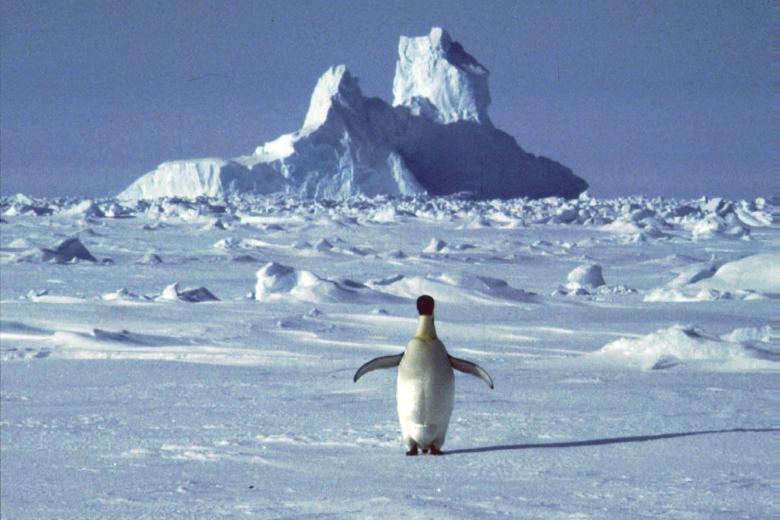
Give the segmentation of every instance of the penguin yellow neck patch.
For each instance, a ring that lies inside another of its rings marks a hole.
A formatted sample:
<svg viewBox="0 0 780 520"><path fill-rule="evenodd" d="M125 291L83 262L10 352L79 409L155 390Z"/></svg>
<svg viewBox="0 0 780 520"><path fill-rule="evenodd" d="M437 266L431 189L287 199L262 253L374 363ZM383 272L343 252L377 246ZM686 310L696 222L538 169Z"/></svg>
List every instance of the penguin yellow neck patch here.
<svg viewBox="0 0 780 520"><path fill-rule="evenodd" d="M420 315L418 320L418 324L417 329L415 334L415 338L420 339L437 339L436 328L435 330L434 320L432 315Z"/></svg>

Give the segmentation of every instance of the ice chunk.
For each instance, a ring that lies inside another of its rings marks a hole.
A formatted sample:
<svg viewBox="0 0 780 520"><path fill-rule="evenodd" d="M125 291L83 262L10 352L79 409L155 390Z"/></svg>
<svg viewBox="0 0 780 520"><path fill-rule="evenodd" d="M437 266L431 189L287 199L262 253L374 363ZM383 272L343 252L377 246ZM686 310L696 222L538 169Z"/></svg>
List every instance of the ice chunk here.
<svg viewBox="0 0 780 520"><path fill-rule="evenodd" d="M97 259L92 255L78 238L73 237L67 239L62 242L54 249L42 248L42 261L52 261L58 263L67 263L76 260L84 260L97 263Z"/></svg>
<svg viewBox="0 0 780 520"><path fill-rule="evenodd" d="M181 289L178 282L176 282L166 287L162 292L158 298L158 300L165 301L181 301L191 303L195 303L211 301L218 301L220 300L206 288L204 287Z"/></svg>
<svg viewBox="0 0 780 520"><path fill-rule="evenodd" d="M136 261L137 264L148 265L154 265L159 264L163 262L162 258L158 255L152 252L148 252Z"/></svg>
<svg viewBox="0 0 780 520"><path fill-rule="evenodd" d="M440 239L433 237L429 243L423 250L424 253L434 254L435 253L440 253L444 251L447 247L447 243Z"/></svg>
<svg viewBox="0 0 780 520"><path fill-rule="evenodd" d="M606 285L602 273L602 267L596 264L578 266L567 275L567 288L574 290L581 288L588 289L594 289Z"/></svg>

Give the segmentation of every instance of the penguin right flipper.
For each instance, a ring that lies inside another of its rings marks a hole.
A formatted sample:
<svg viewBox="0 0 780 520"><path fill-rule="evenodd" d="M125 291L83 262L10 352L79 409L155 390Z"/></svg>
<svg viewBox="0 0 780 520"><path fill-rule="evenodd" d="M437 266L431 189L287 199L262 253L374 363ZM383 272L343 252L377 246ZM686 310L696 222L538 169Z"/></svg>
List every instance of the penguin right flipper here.
<svg viewBox="0 0 780 520"><path fill-rule="evenodd" d="M366 373L374 370L386 368L392 368L398 366L403 356L403 352L402 354L378 357L369 361L360 367L354 375L353 380L355 382Z"/></svg>
<svg viewBox="0 0 780 520"><path fill-rule="evenodd" d="M478 365L472 362L452 356L449 357L452 368L462 372L470 374L480 378L487 383L492 390L494 387L492 379L486 371Z"/></svg>

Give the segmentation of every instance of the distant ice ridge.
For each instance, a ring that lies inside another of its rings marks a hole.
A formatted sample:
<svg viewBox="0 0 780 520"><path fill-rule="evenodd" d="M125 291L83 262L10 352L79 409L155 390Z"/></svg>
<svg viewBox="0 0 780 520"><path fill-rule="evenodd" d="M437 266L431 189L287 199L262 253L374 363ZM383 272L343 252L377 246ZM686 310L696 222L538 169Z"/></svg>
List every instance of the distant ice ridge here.
<svg viewBox="0 0 780 520"><path fill-rule="evenodd" d="M684 200L636 196L613 199L600 199L589 196L586 192L576 199L568 200L555 197L541 199L475 200L457 195L434 197L422 195L391 197L381 195L369 198L358 196L335 200L321 200L282 195L260 195L249 193L231 193L222 197L199 197L195 200L169 196L154 200L80 199L32 199L23 195L0 197L1 226L18 218L37 217L77 220L86 226L110 219L144 217L154 220L142 226L151 232L164 228L167 220L192 222L206 227L229 228L239 225L259 226L263 230L283 230L280 224L290 219L301 222L314 218L345 226L356 224L394 224L416 219L456 222L465 229L473 226L511 229L533 225L586 226L603 231L603 241L630 243L724 240L753 241L752 233L775 227L780 215L780 199L729 200L704 197L694 200ZM40 249L33 243L17 243L0 246L0 262L40 262ZM729 233L696 234L699 222L727 222L741 230L738 237ZM445 255L457 252L469 244L448 244L434 237L423 255ZM244 247L226 238L219 248Z"/></svg>
<svg viewBox="0 0 780 520"><path fill-rule="evenodd" d="M120 199L130 200L202 196L219 197L234 193L272 194L281 193L302 198L342 199L357 195L443 195L466 191L478 198L546 197L551 196L574 198L587 188L587 183L557 162L525 152L512 137L493 126L486 111L490 102L488 71L442 28L433 28L426 37L401 37L393 89L393 105L363 95L356 79L343 64L329 68L316 84L302 128L261 145L252 154L229 160L214 158L166 162L138 179L119 195Z"/></svg>

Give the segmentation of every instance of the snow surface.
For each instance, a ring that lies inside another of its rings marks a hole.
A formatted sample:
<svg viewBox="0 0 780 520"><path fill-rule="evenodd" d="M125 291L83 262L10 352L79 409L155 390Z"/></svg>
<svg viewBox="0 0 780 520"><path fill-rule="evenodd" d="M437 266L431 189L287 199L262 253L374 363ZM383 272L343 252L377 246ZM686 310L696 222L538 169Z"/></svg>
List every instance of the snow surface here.
<svg viewBox="0 0 780 520"><path fill-rule="evenodd" d="M276 193L319 199L341 199L356 196L470 193L477 198L540 197L554 196L575 197L587 188L587 183L555 161L525 152L511 136L493 127L487 113L490 96L487 82L488 72L441 28L433 28L429 35L417 38L401 37L393 89L393 107L380 99L364 97L355 77L342 65L330 67L316 83L301 130L281 136L256 148L254 153L233 159L197 159L166 162L139 178L118 196L123 200L155 199L163 197L220 197L233 193L271 194Z"/></svg>
<svg viewBox="0 0 780 520"><path fill-rule="evenodd" d="M226 198L164 199L151 201L0 198L0 513L1 518L477 518L777 518L777 378L779 350L777 276L780 235L773 201L618 199L471 200L451 197L349 198L338 202L234 195ZM395 371L376 371L353 384L353 372L369 358L400 353L416 328L415 298L424 291L437 298L437 331L451 354L480 363L496 381L494 391L472 377L456 375L455 407L443 457L405 457L395 410ZM41 249L81 251L74 240L99 261L45 261ZM668 302L647 299L659 290L688 292L711 291L721 297ZM738 221L742 235L697 233L700 223ZM587 289L577 295L557 290L581 266L573 280ZM604 286L591 266L601 266Z"/></svg>

